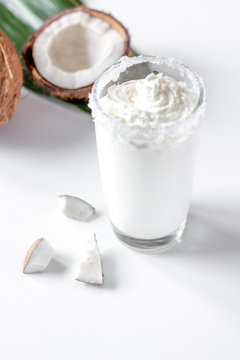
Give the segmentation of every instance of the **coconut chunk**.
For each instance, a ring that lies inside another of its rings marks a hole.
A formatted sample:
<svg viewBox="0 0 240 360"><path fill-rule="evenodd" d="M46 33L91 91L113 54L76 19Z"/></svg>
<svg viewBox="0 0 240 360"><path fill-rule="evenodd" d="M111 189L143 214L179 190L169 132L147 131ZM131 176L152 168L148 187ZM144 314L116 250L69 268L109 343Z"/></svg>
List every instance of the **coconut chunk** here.
<svg viewBox="0 0 240 360"><path fill-rule="evenodd" d="M33 78L38 84L47 88L53 94L63 98L76 99L86 98L90 92L92 84L104 70L116 62L122 55L130 55L129 36L125 28L115 19L111 16L102 12L90 9L83 5L77 8L66 10L50 18L36 31L23 48L23 56L27 66Z"/></svg>
<svg viewBox="0 0 240 360"><path fill-rule="evenodd" d="M24 273L30 273L43 272L51 261L54 251L52 247L49 242L45 239L44 238L40 238L32 244L27 253L24 261L23 270Z"/></svg>
<svg viewBox="0 0 240 360"><path fill-rule="evenodd" d="M96 237L95 233L87 238L86 237L86 241L84 249L81 255L79 271L77 275L76 280L88 283L95 285L102 285L103 283L103 277L101 261L100 254L97 243Z"/></svg>
<svg viewBox="0 0 240 360"><path fill-rule="evenodd" d="M72 196L68 195L59 195L57 199L59 208L64 215L71 218L77 219L81 221L87 221L95 212L95 210L93 206L87 202L77 197Z"/></svg>

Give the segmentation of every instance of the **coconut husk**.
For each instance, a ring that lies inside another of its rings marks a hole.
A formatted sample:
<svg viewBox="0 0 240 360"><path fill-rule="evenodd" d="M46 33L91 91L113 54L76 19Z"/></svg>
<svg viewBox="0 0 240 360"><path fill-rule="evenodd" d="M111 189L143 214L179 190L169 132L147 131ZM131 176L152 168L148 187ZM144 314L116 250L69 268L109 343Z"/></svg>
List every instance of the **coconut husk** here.
<svg viewBox="0 0 240 360"><path fill-rule="evenodd" d="M19 57L14 46L5 34L0 30L0 125L6 124L12 117L15 112L16 105L18 101L23 80L22 69Z"/></svg>
<svg viewBox="0 0 240 360"><path fill-rule="evenodd" d="M89 15L98 17L107 22L117 31L123 36L124 42L124 47L123 52L121 56L131 56L130 42L130 38L128 32L122 24L109 14L102 12L97 10L89 9L84 5L72 9L65 10L53 16L46 20L40 28L32 35L28 41L24 46L22 52L23 58L30 73L35 82L39 85L47 89L52 95L57 96L63 99L68 100L81 99L88 98L88 95L91 91L93 84L88 85L88 86L72 90L59 87L51 83L41 76L36 67L33 55L33 45L35 40L42 31L53 22L65 15L70 13L82 11L88 13Z"/></svg>

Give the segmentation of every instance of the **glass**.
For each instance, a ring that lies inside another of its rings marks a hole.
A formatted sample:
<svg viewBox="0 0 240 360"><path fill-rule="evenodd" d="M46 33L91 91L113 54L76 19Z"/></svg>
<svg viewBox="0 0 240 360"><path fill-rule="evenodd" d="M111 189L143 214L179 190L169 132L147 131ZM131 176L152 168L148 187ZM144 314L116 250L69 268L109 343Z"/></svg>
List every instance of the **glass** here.
<svg viewBox="0 0 240 360"><path fill-rule="evenodd" d="M147 56L125 57L104 72L94 84L90 98L89 105L94 119L99 163L103 188L113 229L118 238L126 245L141 251L161 251L170 248L180 240L186 222L190 200L194 173L195 157L196 134L205 110L205 92L202 79L179 61L169 57ZM144 128L137 126L130 126L121 119L111 116L104 112L98 100L106 94L109 87L114 84L121 84L126 81L145 78L151 72L165 74L179 81L183 81L198 95L198 104L188 117L179 120L162 123L153 128Z"/></svg>

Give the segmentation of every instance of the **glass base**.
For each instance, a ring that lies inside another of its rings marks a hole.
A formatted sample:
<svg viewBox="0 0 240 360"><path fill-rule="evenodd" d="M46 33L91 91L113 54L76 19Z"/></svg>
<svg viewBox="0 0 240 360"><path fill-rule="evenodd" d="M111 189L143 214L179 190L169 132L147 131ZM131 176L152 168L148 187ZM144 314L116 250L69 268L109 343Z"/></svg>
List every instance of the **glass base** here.
<svg viewBox="0 0 240 360"><path fill-rule="evenodd" d="M121 231L112 223L112 227L114 232L120 241L125 245L135 250L143 252L162 252L167 250L171 248L175 245L180 242L182 234L184 230L186 222L186 219L183 224L175 231L168 235L164 237L153 239L136 239L138 238L131 237L125 234Z"/></svg>

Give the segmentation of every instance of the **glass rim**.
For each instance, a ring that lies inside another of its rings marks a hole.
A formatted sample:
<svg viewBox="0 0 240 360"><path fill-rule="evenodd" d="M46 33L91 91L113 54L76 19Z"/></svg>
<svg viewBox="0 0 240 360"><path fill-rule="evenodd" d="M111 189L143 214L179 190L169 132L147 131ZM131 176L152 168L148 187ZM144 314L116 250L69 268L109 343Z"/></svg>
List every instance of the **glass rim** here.
<svg viewBox="0 0 240 360"><path fill-rule="evenodd" d="M101 106L99 102L98 89L102 82L107 78L111 81L116 81L121 73L127 70L131 66L147 62L158 65L164 64L173 69L179 70L191 76L191 80L197 84L198 89L198 100L196 105L190 113L186 116L178 120L172 120L165 122L161 122L155 127L147 128L143 128L138 125L133 125L130 127L140 130L151 130L153 131L157 129L164 128L172 127L183 123L189 120L201 109L205 107L206 101L206 92L204 83L202 78L197 72L193 71L180 60L170 56L146 55L141 55L132 57L125 56L121 57L116 63L109 67L98 77L93 86L91 92L89 96L89 102L91 110L94 112L96 111L107 119L112 122L117 122L125 126L129 127L129 125L122 119L116 116L112 116L104 111ZM111 78L111 74L114 70L118 70L115 75L117 75L117 79ZM102 87L106 86L107 82L102 86Z"/></svg>

